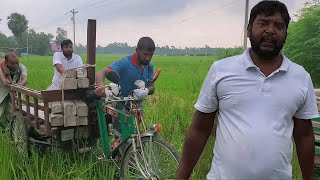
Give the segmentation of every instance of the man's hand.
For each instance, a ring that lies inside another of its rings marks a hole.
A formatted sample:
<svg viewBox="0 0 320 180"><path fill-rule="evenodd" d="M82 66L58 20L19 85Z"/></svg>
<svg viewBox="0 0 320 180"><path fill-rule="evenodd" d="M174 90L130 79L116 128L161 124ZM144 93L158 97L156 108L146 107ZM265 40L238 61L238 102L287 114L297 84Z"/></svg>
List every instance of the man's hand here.
<svg viewBox="0 0 320 180"><path fill-rule="evenodd" d="M21 86L25 86L27 83L27 76L26 75L22 75L18 83L17 84Z"/></svg>
<svg viewBox="0 0 320 180"><path fill-rule="evenodd" d="M103 86L99 86L101 87L97 87L95 90L95 94L100 97L105 97L106 96L105 91L106 88Z"/></svg>
<svg viewBox="0 0 320 180"><path fill-rule="evenodd" d="M10 83L11 84L10 80L6 79L5 79L2 81L3 85L3 86L8 87L9 87Z"/></svg>
<svg viewBox="0 0 320 180"><path fill-rule="evenodd" d="M105 88L105 94L106 100L112 99L113 95L112 90L111 90L107 88Z"/></svg>
<svg viewBox="0 0 320 180"><path fill-rule="evenodd" d="M148 96L149 90L150 89L147 88L143 89L135 89L133 92L134 97L138 100L142 100L146 98Z"/></svg>

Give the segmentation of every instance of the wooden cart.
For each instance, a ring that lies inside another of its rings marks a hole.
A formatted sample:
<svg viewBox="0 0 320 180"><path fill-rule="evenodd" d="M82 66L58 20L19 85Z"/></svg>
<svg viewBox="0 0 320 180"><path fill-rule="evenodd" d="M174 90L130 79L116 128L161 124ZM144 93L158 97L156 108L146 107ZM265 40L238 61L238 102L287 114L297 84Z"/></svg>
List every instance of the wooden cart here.
<svg viewBox="0 0 320 180"><path fill-rule="evenodd" d="M46 90L40 91L21 86L15 85L10 85L11 103L13 108L11 133L14 143L18 145L21 151L25 151L28 147L30 142L47 145L60 145L69 144L77 139L86 139L89 137L94 138L94 134L98 133L95 128L96 118L94 107L90 107L90 102L86 99L85 99L87 91L91 91L94 89L95 77L95 67L96 35L96 20L88 20L87 39L87 64L90 65L87 69L87 77L89 80L89 87L84 89L64 90ZM50 114L52 111L51 102L64 102L69 100L83 100L88 106L88 121L86 124L71 126L53 126L50 121Z"/></svg>

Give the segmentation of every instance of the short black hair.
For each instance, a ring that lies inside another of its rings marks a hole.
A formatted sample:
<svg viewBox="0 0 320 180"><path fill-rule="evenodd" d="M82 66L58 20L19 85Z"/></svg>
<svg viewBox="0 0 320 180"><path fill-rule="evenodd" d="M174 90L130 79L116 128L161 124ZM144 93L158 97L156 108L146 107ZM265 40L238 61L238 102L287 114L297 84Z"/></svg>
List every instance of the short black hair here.
<svg viewBox="0 0 320 180"><path fill-rule="evenodd" d="M285 4L279 1L269 1L263 0L265 1L261 1L252 8L250 14L249 25L252 27L254 21L258 15L263 14L267 16L271 16L277 12L279 12L285 22L287 28L291 19L287 8Z"/></svg>
<svg viewBox="0 0 320 180"><path fill-rule="evenodd" d="M153 40L149 37L143 37L139 39L137 46L138 49L145 49L149 51L154 51L155 49L155 44Z"/></svg>
<svg viewBox="0 0 320 180"><path fill-rule="evenodd" d="M72 41L69 39L65 39L67 40L63 40L61 43L61 48L62 50L63 46L68 46L69 44L73 45Z"/></svg>

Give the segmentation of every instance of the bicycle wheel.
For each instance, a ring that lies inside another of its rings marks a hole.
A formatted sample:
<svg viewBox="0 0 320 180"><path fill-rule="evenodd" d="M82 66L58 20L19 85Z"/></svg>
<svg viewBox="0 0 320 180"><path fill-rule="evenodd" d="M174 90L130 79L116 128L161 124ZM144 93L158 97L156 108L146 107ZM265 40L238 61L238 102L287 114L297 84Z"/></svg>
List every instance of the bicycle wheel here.
<svg viewBox="0 0 320 180"><path fill-rule="evenodd" d="M19 155L24 158L29 156L30 155L29 142L28 132L26 123L21 113L17 112L15 112L12 117L11 126L11 137L14 144L17 148Z"/></svg>
<svg viewBox="0 0 320 180"><path fill-rule="evenodd" d="M168 143L155 137L150 136L148 137L143 137L141 140L141 145L137 144L137 163L134 157L134 152L132 144L128 147L122 159L120 172L121 178L126 179L173 179L177 169L179 161L179 156L176 150Z"/></svg>

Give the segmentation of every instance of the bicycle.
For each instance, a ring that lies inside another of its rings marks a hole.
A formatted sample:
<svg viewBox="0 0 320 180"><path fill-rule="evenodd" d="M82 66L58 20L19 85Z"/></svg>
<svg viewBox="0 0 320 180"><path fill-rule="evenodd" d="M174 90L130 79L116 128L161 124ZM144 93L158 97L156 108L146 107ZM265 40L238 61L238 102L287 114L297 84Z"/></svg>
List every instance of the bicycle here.
<svg viewBox="0 0 320 180"><path fill-rule="evenodd" d="M101 155L99 159L107 159L108 157L114 162L115 162L113 158L117 155L119 149L127 144L130 144L126 147L122 157L116 156L121 158L121 164L118 168L120 171L120 179L173 179L179 162L179 156L176 150L167 142L159 137L158 134L162 130L162 126L159 124L154 124L147 128L143 115L143 111L138 100L131 94L127 97L119 97L114 95L111 99L104 99L96 100L98 119L98 123L100 134L100 140L98 143L98 151ZM110 124L110 122L107 126L106 115L108 115L119 120L121 125L121 136L112 141L108 136L112 136L114 130ZM118 82L118 76L113 70L107 76L112 77L107 79L114 83ZM121 102L126 104L128 111L122 109L118 109L111 104L116 103L121 103ZM153 78L152 82L154 82L160 74L160 70L158 70ZM113 85L112 88L117 87Z"/></svg>

